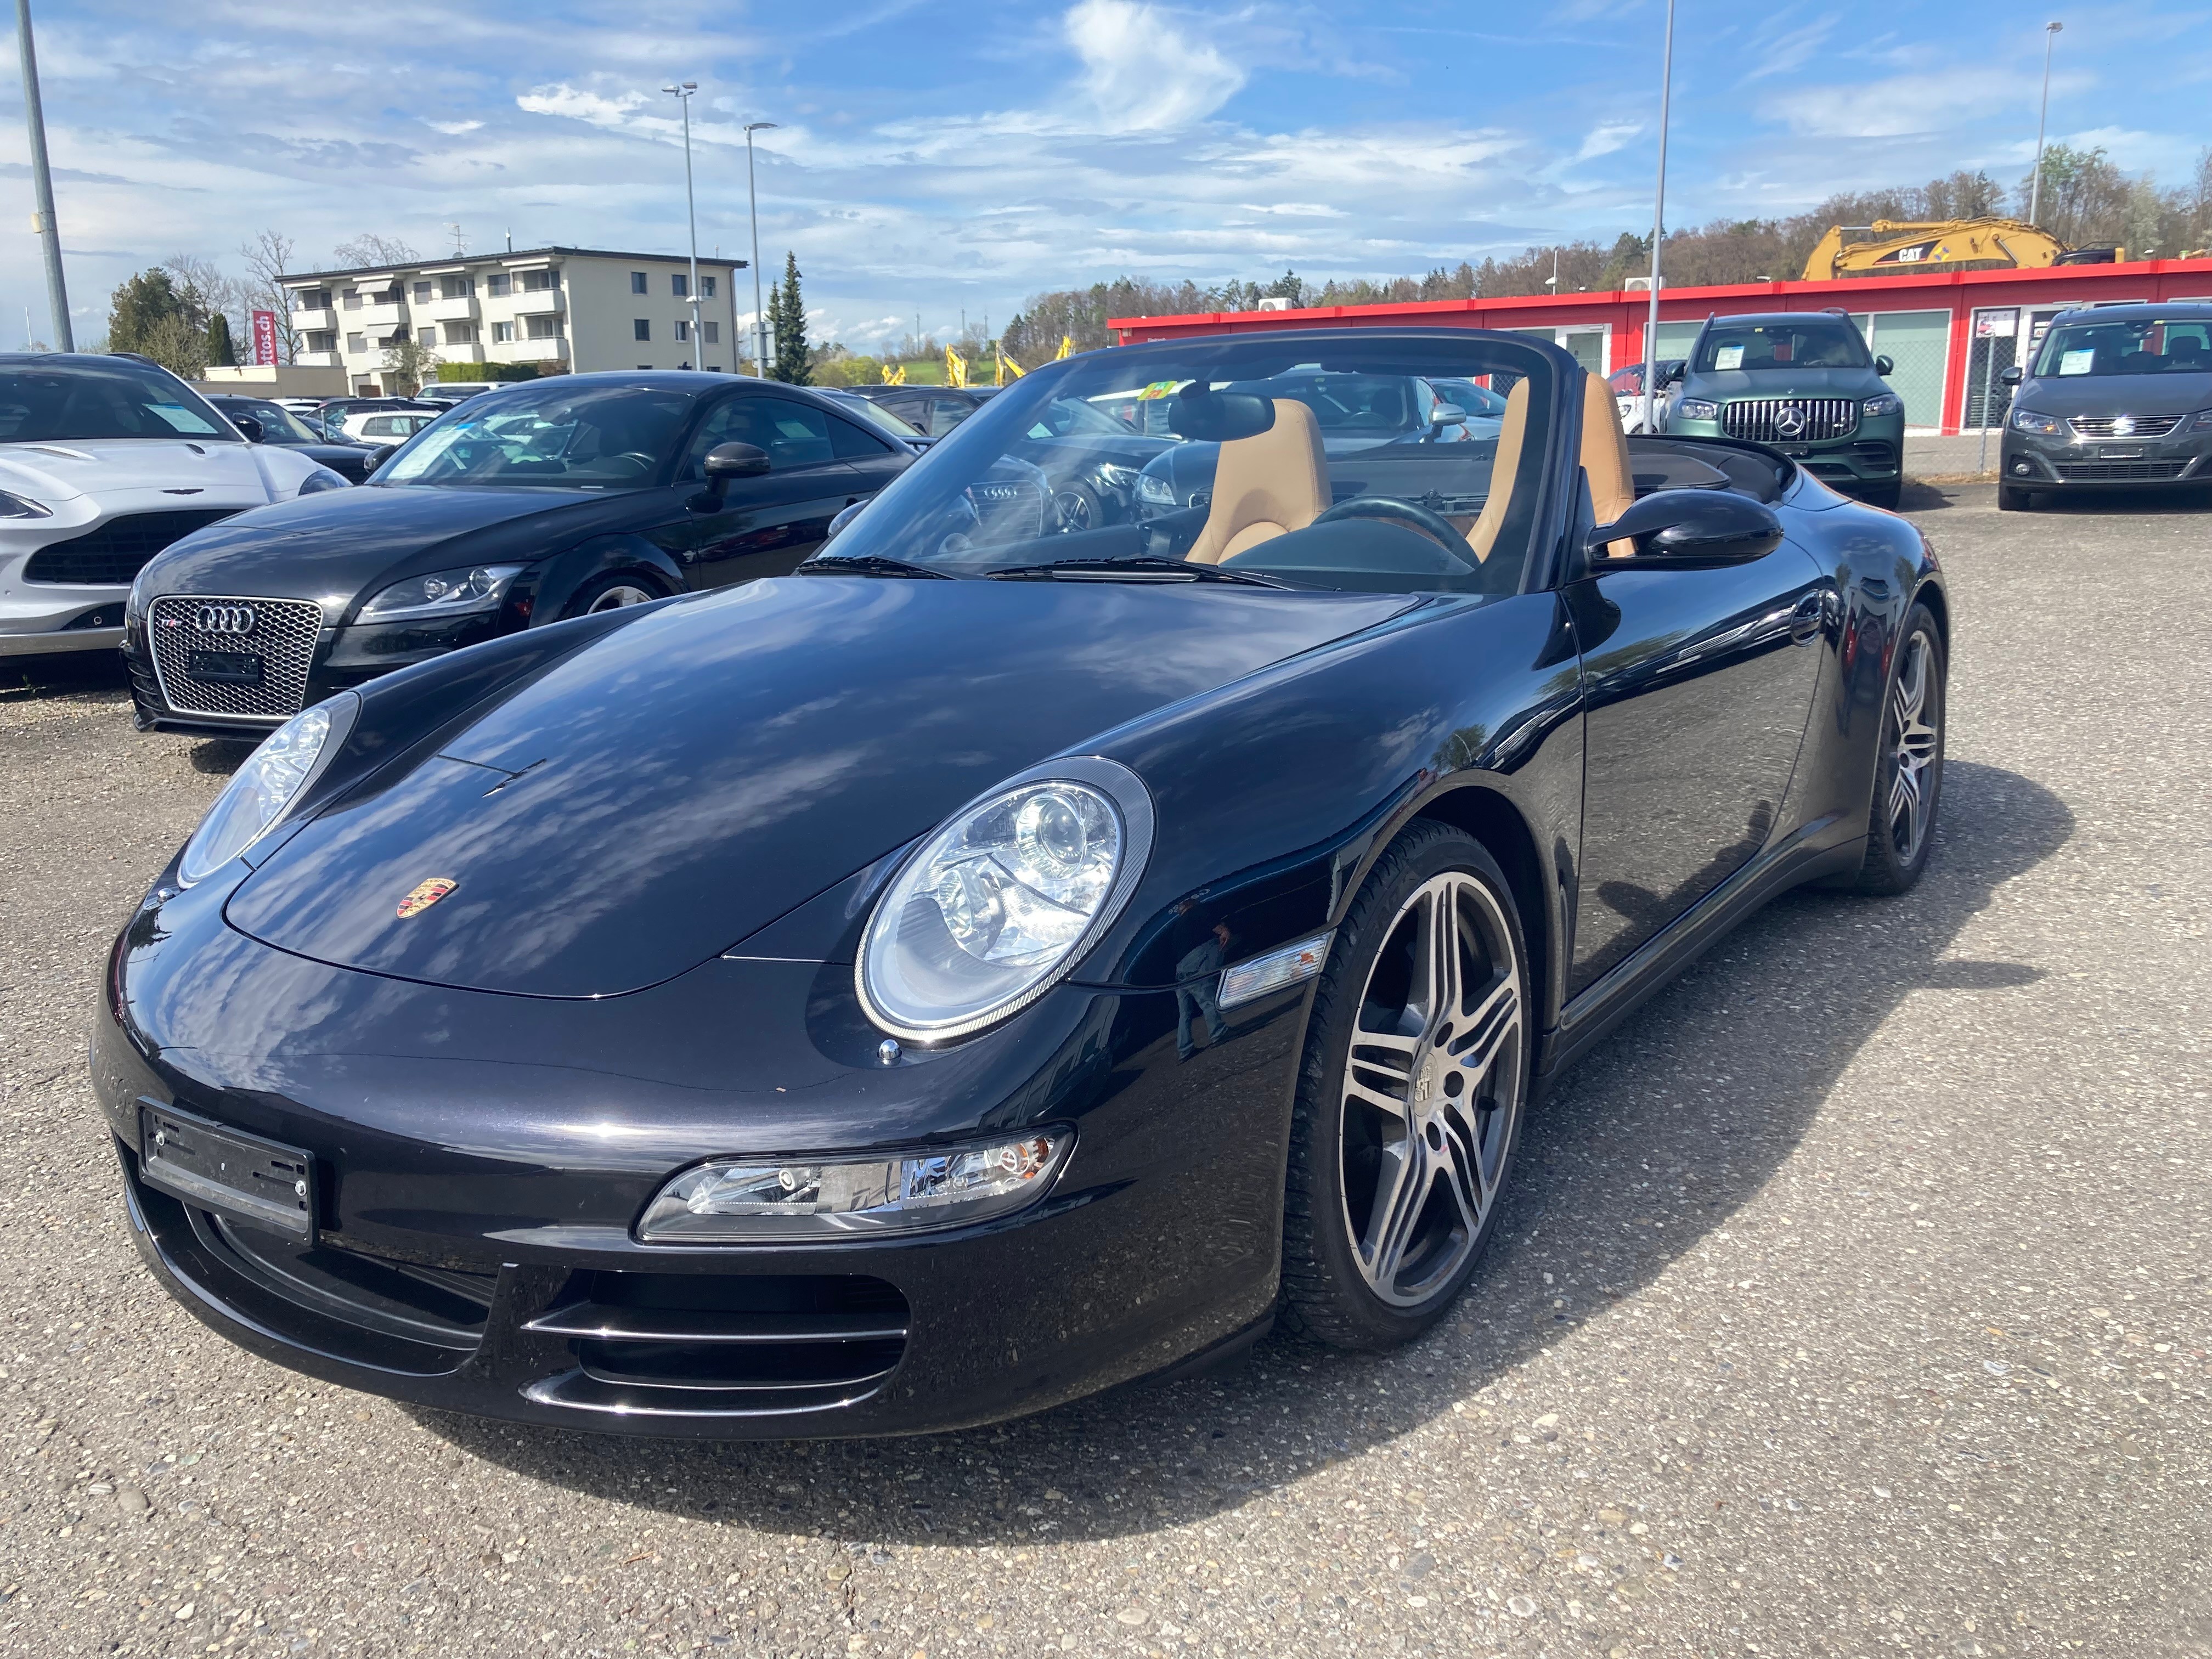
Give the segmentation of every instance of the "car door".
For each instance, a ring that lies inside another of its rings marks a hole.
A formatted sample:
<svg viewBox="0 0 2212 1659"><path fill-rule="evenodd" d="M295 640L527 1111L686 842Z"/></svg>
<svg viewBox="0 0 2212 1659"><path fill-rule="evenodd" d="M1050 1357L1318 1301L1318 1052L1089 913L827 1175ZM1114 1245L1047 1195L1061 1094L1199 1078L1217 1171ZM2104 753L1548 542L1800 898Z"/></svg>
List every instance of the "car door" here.
<svg viewBox="0 0 2212 1659"><path fill-rule="evenodd" d="M830 522L846 507L881 485L869 483L839 453L842 418L811 402L750 388L725 398L708 410L693 433L677 476L677 517L647 534L681 565L694 588L726 586L787 573L825 540ZM770 471L765 476L731 480L719 508L702 511L690 504L706 498L705 456L714 447L730 442L750 444L769 454Z"/></svg>
<svg viewBox="0 0 2212 1659"><path fill-rule="evenodd" d="M1583 659L1586 757L1583 844L1569 995L1583 991L1721 884L1765 847L1783 812L1819 680L1826 619L1834 611L1835 582L1808 553L1786 540L1762 558L1712 569L1662 568L1601 559L1567 594Z"/></svg>

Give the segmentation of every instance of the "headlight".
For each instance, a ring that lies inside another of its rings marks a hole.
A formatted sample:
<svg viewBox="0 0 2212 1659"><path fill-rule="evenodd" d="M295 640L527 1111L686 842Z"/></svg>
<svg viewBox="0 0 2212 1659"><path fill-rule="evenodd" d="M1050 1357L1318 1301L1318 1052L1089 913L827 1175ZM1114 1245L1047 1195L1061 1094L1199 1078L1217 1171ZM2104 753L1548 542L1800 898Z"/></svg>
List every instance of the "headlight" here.
<svg viewBox="0 0 2212 1659"><path fill-rule="evenodd" d="M325 467L319 467L301 483L296 493L301 495L349 487L349 481L336 471Z"/></svg>
<svg viewBox="0 0 2212 1659"><path fill-rule="evenodd" d="M1099 463L1095 469L1096 475L1103 483L1118 491L1127 492L1138 487L1140 474L1137 469L1113 463Z"/></svg>
<svg viewBox="0 0 2212 1659"><path fill-rule="evenodd" d="M51 509L38 502L9 492L0 491L0 518L34 519L52 516Z"/></svg>
<svg viewBox="0 0 2212 1659"><path fill-rule="evenodd" d="M1171 481L1160 474L1141 473L1137 484L1137 498L1148 504L1171 507L1177 503Z"/></svg>
<svg viewBox="0 0 2212 1659"><path fill-rule="evenodd" d="M1675 406L1675 414L1683 418L1698 420L1717 419L1719 414L1719 407L1716 403L1704 399L1683 398Z"/></svg>
<svg viewBox="0 0 2212 1659"><path fill-rule="evenodd" d="M963 1224L1016 1211L1044 1196L1074 1137L1056 1128L992 1145L852 1160L716 1160L685 1171L666 1183L647 1207L636 1230L641 1242L681 1243L763 1241L872 1232L906 1232Z"/></svg>
<svg viewBox="0 0 2212 1659"><path fill-rule="evenodd" d="M1893 394L1885 393L1866 399L1863 406L1863 414L1870 418L1901 414L1903 405L1900 398Z"/></svg>
<svg viewBox="0 0 2212 1659"><path fill-rule="evenodd" d="M1135 775L1116 763L1084 757L1052 763L959 811L908 860L879 900L862 939L855 973L860 1005L875 1024L897 1036L921 1042L948 1040L975 1032L1028 1006L1051 987L1098 935L1129 896L1149 853L1153 827L1150 797Z"/></svg>
<svg viewBox="0 0 2212 1659"><path fill-rule="evenodd" d="M179 864L179 879L189 887L247 849L279 822L313 776L335 732L341 742L359 707L359 698L349 692L303 710L269 735L231 779L187 843Z"/></svg>
<svg viewBox="0 0 2212 1659"><path fill-rule="evenodd" d="M389 586L372 598L356 616L358 623L385 622L451 617L496 609L514 578L526 568L520 565L495 565L451 570L411 578Z"/></svg>
<svg viewBox="0 0 2212 1659"><path fill-rule="evenodd" d="M2018 430L2044 435L2063 435L2066 430L2065 422L2059 418L2024 409L2014 409L2010 418L2012 426Z"/></svg>
<svg viewBox="0 0 2212 1659"><path fill-rule="evenodd" d="M2187 429L2191 432L2212 431L2212 408L2196 414Z"/></svg>

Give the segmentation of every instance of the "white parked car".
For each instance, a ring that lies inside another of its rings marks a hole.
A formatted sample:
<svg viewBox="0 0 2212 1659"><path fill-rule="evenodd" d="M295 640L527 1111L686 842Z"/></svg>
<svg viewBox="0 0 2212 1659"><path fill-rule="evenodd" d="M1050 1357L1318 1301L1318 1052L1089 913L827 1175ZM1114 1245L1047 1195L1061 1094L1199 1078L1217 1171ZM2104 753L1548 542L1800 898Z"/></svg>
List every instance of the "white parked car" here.
<svg viewBox="0 0 2212 1659"><path fill-rule="evenodd" d="M133 578L158 551L205 525L249 508L347 484L340 475L289 448L250 443L183 380L147 361L118 355L0 353L0 656L115 648L123 637L125 605Z"/></svg>
<svg viewBox="0 0 2212 1659"><path fill-rule="evenodd" d="M344 416L341 428L346 437L373 444L396 444L405 441L438 417L434 413L406 411L399 412L362 411Z"/></svg>

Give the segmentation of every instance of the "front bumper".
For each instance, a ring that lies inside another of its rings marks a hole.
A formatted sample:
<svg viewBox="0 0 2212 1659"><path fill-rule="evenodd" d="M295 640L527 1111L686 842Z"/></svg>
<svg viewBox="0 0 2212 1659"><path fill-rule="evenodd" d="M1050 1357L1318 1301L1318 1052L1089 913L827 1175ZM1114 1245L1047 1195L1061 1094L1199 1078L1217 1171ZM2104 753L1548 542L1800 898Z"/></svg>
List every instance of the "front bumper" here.
<svg viewBox="0 0 2212 1659"><path fill-rule="evenodd" d="M2178 432L2168 436L2130 441L2079 439L2070 436L2029 434L2007 425L2000 450L2000 477L2009 487L2041 490L2139 489L2165 484L2212 484L2212 433Z"/></svg>
<svg viewBox="0 0 2212 1659"><path fill-rule="evenodd" d="M1176 1060L1173 992L1115 993L1063 986L999 1032L885 1070L850 1000L851 965L717 959L653 990L587 1003L442 990L324 966L263 946L228 928L216 881L144 907L121 939L93 1048L94 1085L117 1146L136 1242L153 1273L203 1322L268 1359L336 1382L436 1407L571 1428L721 1438L885 1435L953 1429L1019 1415L1174 1366L1263 1330L1276 1297L1284 1144L1306 987L1255 1004L1218 1047ZM630 1231L644 1202L670 1175L704 1155L924 1145L1044 1121L1075 1126L1076 1147L1051 1194L1012 1218L934 1234L793 1245L641 1246ZM310 1247L183 1201L142 1178L144 1105L180 1109L311 1153L319 1232Z"/></svg>

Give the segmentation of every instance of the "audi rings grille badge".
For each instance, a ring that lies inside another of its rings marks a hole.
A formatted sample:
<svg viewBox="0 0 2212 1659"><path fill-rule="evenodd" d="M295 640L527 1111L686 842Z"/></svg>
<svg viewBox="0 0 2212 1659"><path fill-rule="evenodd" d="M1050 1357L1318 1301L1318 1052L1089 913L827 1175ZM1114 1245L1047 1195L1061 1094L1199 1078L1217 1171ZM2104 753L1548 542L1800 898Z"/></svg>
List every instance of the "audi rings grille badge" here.
<svg viewBox="0 0 2212 1659"><path fill-rule="evenodd" d="M257 625L256 611L252 605L233 604L212 604L199 606L194 617L194 629L200 633L224 635L240 636L252 634Z"/></svg>
<svg viewBox="0 0 2212 1659"><path fill-rule="evenodd" d="M1775 417L1776 430L1782 437L1792 439L1801 436L1806 431L1808 422L1808 412L1800 405L1792 404L1784 405L1777 411Z"/></svg>

